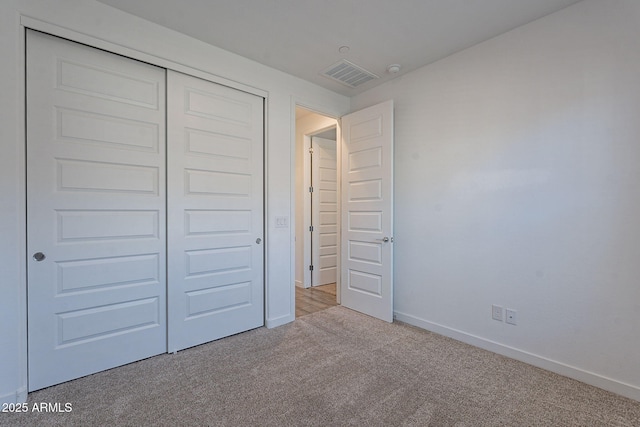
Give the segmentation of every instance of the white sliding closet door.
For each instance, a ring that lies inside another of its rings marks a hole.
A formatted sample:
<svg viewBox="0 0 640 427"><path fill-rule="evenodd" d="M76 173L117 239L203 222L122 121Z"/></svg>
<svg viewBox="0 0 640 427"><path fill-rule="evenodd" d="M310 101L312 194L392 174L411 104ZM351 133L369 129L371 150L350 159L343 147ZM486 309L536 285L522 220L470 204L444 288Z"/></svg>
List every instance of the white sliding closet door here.
<svg viewBox="0 0 640 427"><path fill-rule="evenodd" d="M165 70L116 55L32 31L27 32L27 201L29 390L34 390L161 353L166 352L165 211Z"/></svg>
<svg viewBox="0 0 640 427"><path fill-rule="evenodd" d="M168 227L169 249L168 267L169 329L169 352L175 351L261 326L264 322L263 281L263 98L176 72L168 71Z"/></svg>

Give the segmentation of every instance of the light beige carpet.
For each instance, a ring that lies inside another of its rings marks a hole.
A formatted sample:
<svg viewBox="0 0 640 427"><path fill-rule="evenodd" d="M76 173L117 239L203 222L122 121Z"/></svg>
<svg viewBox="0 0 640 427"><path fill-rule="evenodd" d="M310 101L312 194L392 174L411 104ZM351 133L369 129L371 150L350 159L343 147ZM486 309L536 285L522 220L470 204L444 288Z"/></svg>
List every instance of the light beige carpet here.
<svg viewBox="0 0 640 427"><path fill-rule="evenodd" d="M640 403L534 367L403 324L387 324L338 306L300 318L291 324L274 329L261 328L171 355L162 355L29 394L28 404L46 402L72 403L72 413L54 413L0 414L0 424L10 426L154 426L458 426L640 426Z"/></svg>

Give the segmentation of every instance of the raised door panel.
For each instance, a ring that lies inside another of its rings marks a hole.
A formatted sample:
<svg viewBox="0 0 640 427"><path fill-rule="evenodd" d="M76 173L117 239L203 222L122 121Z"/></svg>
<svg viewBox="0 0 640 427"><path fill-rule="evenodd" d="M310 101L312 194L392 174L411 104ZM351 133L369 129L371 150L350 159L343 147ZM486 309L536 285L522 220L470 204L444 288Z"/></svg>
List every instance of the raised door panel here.
<svg viewBox="0 0 640 427"><path fill-rule="evenodd" d="M263 281L263 103L262 98L179 73L170 71L168 77L168 100L170 108L168 127L170 144L168 152L169 282L169 351L176 351L260 326L264 324Z"/></svg>
<svg viewBox="0 0 640 427"><path fill-rule="evenodd" d="M391 322L393 318L393 104L391 100L342 117L342 157L341 162L342 194L342 246L341 301L343 305L372 316Z"/></svg>
<svg viewBox="0 0 640 427"><path fill-rule="evenodd" d="M312 246L312 263L314 267L312 274L312 286L318 286L332 283L336 283L337 266L337 166L336 141L312 136L313 155L312 160L312 182L314 189L312 196L312 221L313 225Z"/></svg>
<svg viewBox="0 0 640 427"><path fill-rule="evenodd" d="M40 262L30 256L28 263L29 390L34 390L161 353L166 352L165 215L165 70L37 32L27 31L27 230L29 255L40 252L46 256Z"/></svg>

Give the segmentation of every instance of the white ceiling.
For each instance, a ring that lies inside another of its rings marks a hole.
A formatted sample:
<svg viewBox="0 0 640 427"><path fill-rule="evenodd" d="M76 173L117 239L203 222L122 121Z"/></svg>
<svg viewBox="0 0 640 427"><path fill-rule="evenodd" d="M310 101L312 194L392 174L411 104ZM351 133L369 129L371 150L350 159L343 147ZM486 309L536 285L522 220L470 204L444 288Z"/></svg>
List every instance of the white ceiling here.
<svg viewBox="0 0 640 427"><path fill-rule="evenodd" d="M352 96L386 81L566 7L581 0L97 0L101 2L301 78L347 96ZM345 59L381 77L352 89L322 76L322 72L340 59ZM401 72L392 75L386 71L388 64L402 64ZM350 46L349 53L341 54L338 50L342 46Z"/></svg>

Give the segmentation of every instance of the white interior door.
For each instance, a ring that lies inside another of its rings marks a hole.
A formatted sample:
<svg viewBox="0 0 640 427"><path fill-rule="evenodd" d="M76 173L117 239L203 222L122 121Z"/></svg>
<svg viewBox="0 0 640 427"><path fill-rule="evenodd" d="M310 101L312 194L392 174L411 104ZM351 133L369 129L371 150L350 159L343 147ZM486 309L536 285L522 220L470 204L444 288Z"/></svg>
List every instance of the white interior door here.
<svg viewBox="0 0 640 427"><path fill-rule="evenodd" d="M264 322L263 283L263 99L259 97L176 72L168 71L168 136L168 227L169 249L168 273L169 287L169 352L175 351L261 326Z"/></svg>
<svg viewBox="0 0 640 427"><path fill-rule="evenodd" d="M311 195L312 203L312 286L319 286L336 282L337 260L337 174L336 141L326 139L318 137L311 137L312 157L312 183L313 191Z"/></svg>
<svg viewBox="0 0 640 427"><path fill-rule="evenodd" d="M34 390L161 353L166 352L165 219L165 70L37 32L27 31L27 202L29 390Z"/></svg>
<svg viewBox="0 0 640 427"><path fill-rule="evenodd" d="M341 303L345 306L389 322L393 322L393 101L388 101L342 117L341 192L341 247Z"/></svg>

